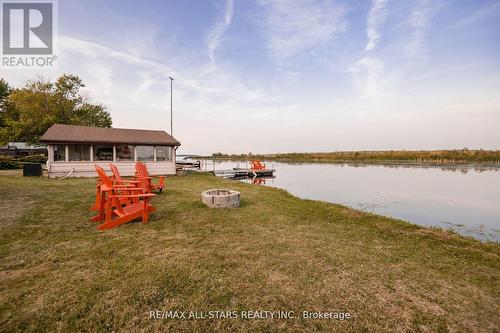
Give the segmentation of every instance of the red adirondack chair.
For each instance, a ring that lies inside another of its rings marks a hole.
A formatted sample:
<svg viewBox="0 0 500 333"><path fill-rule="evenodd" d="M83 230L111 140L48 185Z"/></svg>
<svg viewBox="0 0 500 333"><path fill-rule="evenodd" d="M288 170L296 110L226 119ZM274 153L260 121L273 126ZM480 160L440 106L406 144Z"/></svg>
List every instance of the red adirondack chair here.
<svg viewBox="0 0 500 333"><path fill-rule="evenodd" d="M144 186L144 181L138 180L133 180L123 179L120 174L118 168L113 163L109 163L111 170L113 174L113 183L116 185L128 185L137 187L141 187L146 190L148 189Z"/></svg>
<svg viewBox="0 0 500 333"><path fill-rule="evenodd" d="M95 167L101 181L101 197L98 217L97 221L105 221L98 226L98 230L104 230L113 228L136 219L141 218L143 223L147 223L149 218L149 214L156 209L149 204L149 199L156 195L152 193L143 193L143 188L133 187L125 187L114 185L112 180L107 176L102 168L96 165Z"/></svg>
<svg viewBox="0 0 500 333"><path fill-rule="evenodd" d="M92 218L92 221L100 221L104 220L105 214L103 201L105 198L101 189L103 182L100 176L97 181L96 188L96 198L94 203L90 210L99 212L98 214ZM138 187L134 185L128 184L116 184L112 176L110 177L107 176L103 168L95 164L96 171L99 170L98 175L101 173L106 177L121 194L145 193L145 191L142 187ZM123 198L119 200L120 205L122 206L128 203L132 203L139 200L138 198ZM133 192L127 190L131 188ZM139 188L140 190L135 189L133 188Z"/></svg>
<svg viewBox="0 0 500 333"><path fill-rule="evenodd" d="M94 203L89 210L94 211L98 211L100 207L101 197L101 188L102 182L99 178L97 181L96 188L96 198ZM125 183L127 182L123 181L120 179L117 181L115 180L116 176L115 177L114 175L112 180L115 185L121 187L140 187L136 185L138 184L130 183ZM113 165L111 167L114 174L113 167L117 168ZM117 169L116 169L118 176L119 177L120 177ZM101 168L103 172L105 171Z"/></svg>
<svg viewBox="0 0 500 333"><path fill-rule="evenodd" d="M251 164L252 164L251 169L254 170L264 170L265 168L265 164L260 161L255 160L257 161L252 161Z"/></svg>
<svg viewBox="0 0 500 333"><path fill-rule="evenodd" d="M165 177L163 176L154 177L155 178L159 178L159 182L155 184L153 184L152 179L153 177L149 176L146 165L140 162L136 162L135 166L136 172L136 178L145 182L145 183L148 188L147 192L151 192L158 189L161 194L163 192L162 191L165 185L164 186L164 181Z"/></svg>
<svg viewBox="0 0 500 333"><path fill-rule="evenodd" d="M96 211L98 210L100 206L101 195L101 185L102 185L99 179L97 180L96 189L96 197L94 203L90 208L91 211Z"/></svg>

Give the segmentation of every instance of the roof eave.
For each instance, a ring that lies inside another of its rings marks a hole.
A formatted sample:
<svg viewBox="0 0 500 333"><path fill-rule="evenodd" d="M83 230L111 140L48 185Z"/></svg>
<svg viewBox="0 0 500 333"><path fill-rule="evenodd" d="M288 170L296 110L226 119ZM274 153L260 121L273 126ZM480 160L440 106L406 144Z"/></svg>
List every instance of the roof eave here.
<svg viewBox="0 0 500 333"><path fill-rule="evenodd" d="M179 142L167 142L169 143L163 142L120 142L98 141L84 141L62 140L44 140L40 139L39 141L40 143L49 144L114 144L119 144L142 145L150 145L175 146L179 146L182 144Z"/></svg>

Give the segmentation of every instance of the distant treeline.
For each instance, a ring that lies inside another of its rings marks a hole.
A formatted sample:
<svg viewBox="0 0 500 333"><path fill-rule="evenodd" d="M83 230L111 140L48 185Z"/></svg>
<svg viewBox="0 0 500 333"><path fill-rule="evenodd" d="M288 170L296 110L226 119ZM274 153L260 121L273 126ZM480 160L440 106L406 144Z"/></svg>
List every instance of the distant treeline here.
<svg viewBox="0 0 500 333"><path fill-rule="evenodd" d="M460 150L443 150L421 151L353 151L331 152L303 153L252 154L229 154L215 153L208 158L231 160L265 160L295 162L340 162L381 163L397 163L446 164L479 163L500 163L500 150L476 150L462 149Z"/></svg>

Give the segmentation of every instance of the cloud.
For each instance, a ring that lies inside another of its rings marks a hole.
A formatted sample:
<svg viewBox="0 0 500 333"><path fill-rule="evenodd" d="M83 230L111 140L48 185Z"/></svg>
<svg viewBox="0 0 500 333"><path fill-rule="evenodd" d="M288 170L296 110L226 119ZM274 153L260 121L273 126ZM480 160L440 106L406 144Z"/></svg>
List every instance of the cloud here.
<svg viewBox="0 0 500 333"><path fill-rule="evenodd" d="M371 8L368 15L366 32L368 40L365 50L367 51L371 51L375 49L381 38L380 28L386 20L387 12L386 10L387 0L373 0Z"/></svg>
<svg viewBox="0 0 500 333"><path fill-rule="evenodd" d="M368 40L360 58L347 69L353 80L355 90L364 98L368 97L374 102L378 100L388 100L390 96L394 97L403 82L407 82L415 65L426 59L428 55L425 39L429 24L434 16L438 13L443 3L439 0L419 0L410 8L409 17L404 18L408 29L400 29L400 35L397 39L389 40L383 45L384 50L392 50L392 52L375 53L380 43L382 36L380 30L387 17L387 8L388 0L372 0L372 5L368 14L366 32ZM385 64L392 64L386 67Z"/></svg>
<svg viewBox="0 0 500 333"><path fill-rule="evenodd" d="M432 18L436 15L443 5L440 1L426 0L420 0L414 8L410 16L409 24L412 31L408 42L406 46L406 53L409 59L414 63L427 58L427 49L425 45L425 36L427 29L427 27Z"/></svg>
<svg viewBox="0 0 500 333"><path fill-rule="evenodd" d="M267 47L273 60L283 63L292 60L294 57L312 52L319 48L327 46L334 38L336 34L345 28L345 24L343 20L344 10L341 6L329 1L324 1L318 2L306 0L289 1L283 0L262 0L258 2L264 7L264 19L261 25L268 43Z"/></svg>
<svg viewBox="0 0 500 333"><path fill-rule="evenodd" d="M28 77L20 70L7 71L1 75L17 87L23 84L25 79L33 79L39 74L46 79L53 80L63 73L73 73L82 77L91 98L108 106L117 126L134 127L147 127L162 124L153 117L138 116L137 112L149 112L165 118L170 105L170 87L169 76L174 76L174 104L180 106L177 112L201 119L220 119L242 121L268 117L273 120L276 115L285 113L293 118L294 107L290 102L278 100L263 82L258 81L242 80L231 68L225 67L218 68L209 76L202 76L197 66L190 64L172 65L144 58L124 51L116 50L101 44L68 36L59 36L59 68L55 70L31 70ZM175 59L168 60L175 64Z"/></svg>
<svg viewBox="0 0 500 333"><path fill-rule="evenodd" d="M468 16L460 20L454 24L454 28L459 28L479 22L484 19L500 15L500 2L496 2L485 6L477 10Z"/></svg>
<svg viewBox="0 0 500 333"><path fill-rule="evenodd" d="M384 63L379 57L371 55L367 55L367 52L374 52L381 39L380 29L386 19L387 13L386 6L389 0L372 0L372 5L368 14L366 32L368 40L365 49L365 55L347 70L353 77L356 90L361 94L361 97L368 97L373 98L378 96L381 92L381 79L383 75L384 67Z"/></svg>
<svg viewBox="0 0 500 333"><path fill-rule="evenodd" d="M353 66L349 67L349 72L353 75L356 88L361 94L364 97L368 97L373 98L379 96L382 92L382 78L384 67L384 63L379 58L367 56L362 58Z"/></svg>
<svg viewBox="0 0 500 333"><path fill-rule="evenodd" d="M214 28L209 32L207 40L207 44L208 54L210 61L211 71L215 66L215 52L223 37L226 30L231 23L234 11L234 4L233 0L227 0L225 7L224 14L221 20L217 22Z"/></svg>

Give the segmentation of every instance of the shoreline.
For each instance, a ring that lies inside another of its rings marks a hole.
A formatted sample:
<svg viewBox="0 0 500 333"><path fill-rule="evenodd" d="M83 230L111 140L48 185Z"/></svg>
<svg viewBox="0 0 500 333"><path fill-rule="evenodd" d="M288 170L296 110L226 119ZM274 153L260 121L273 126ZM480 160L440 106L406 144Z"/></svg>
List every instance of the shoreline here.
<svg viewBox="0 0 500 333"><path fill-rule="evenodd" d="M262 158L261 161L268 162L296 164L316 163L321 164L338 164L353 165L368 166L372 165L381 166L403 166L442 167L483 167L500 168L500 161L494 162L476 162L472 161L456 162L434 162L436 161L423 162L399 160L387 160L373 161L363 160L365 161L357 160L298 160L276 159L270 159ZM192 156L193 159L203 159L217 161L232 161L236 162L247 161L252 161L252 159L236 158L223 158L201 157Z"/></svg>
<svg viewBox="0 0 500 333"><path fill-rule="evenodd" d="M422 150L416 151L406 150L394 151L396 150L384 151L348 151L326 152L288 153L258 154L232 154L214 153L210 156L196 155L191 155L195 158L200 158L218 160L261 160L289 162L318 162L341 163L390 164L414 164L451 165L476 164L483 164L500 165L500 150L470 150L465 148L458 150Z"/></svg>

